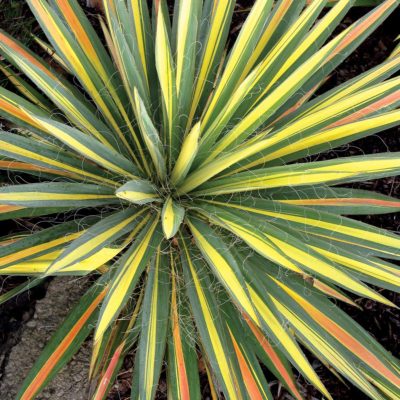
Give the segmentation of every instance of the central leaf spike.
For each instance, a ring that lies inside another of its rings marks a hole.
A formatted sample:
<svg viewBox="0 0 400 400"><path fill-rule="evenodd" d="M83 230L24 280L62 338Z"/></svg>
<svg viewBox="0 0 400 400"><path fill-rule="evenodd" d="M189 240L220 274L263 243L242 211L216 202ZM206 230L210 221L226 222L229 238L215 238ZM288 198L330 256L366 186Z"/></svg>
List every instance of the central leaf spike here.
<svg viewBox="0 0 400 400"><path fill-rule="evenodd" d="M157 201L162 201L156 187L148 181L139 179L135 179L127 182L115 191L116 196L120 198L128 201L132 203L140 205Z"/></svg>
<svg viewBox="0 0 400 400"><path fill-rule="evenodd" d="M117 197L135 204L141 205L154 202L158 202L158 207L161 207L161 202L163 202L161 217L164 234L166 239L171 239L177 232L184 219L185 211L184 207L181 205L169 195L167 197L161 196L155 185L146 180L137 179L129 181L117 189L115 193Z"/></svg>
<svg viewBox="0 0 400 400"><path fill-rule="evenodd" d="M163 206L162 213L162 223L163 229L166 239L171 239L177 232L183 220L185 213L185 209L169 196Z"/></svg>

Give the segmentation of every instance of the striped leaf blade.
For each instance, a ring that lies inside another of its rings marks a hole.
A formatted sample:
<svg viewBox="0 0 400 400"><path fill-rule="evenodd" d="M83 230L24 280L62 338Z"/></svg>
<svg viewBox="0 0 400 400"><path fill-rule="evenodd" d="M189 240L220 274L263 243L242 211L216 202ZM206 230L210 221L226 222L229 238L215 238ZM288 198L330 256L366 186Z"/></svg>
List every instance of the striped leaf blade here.
<svg viewBox="0 0 400 400"><path fill-rule="evenodd" d="M169 254L161 254L161 249L159 246L153 258L149 268L147 283L144 296L142 310L142 326L140 339L138 345L138 362L135 367L139 369L139 398L154 398L160 375L166 342L169 314L170 291L171 289L169 267Z"/></svg>

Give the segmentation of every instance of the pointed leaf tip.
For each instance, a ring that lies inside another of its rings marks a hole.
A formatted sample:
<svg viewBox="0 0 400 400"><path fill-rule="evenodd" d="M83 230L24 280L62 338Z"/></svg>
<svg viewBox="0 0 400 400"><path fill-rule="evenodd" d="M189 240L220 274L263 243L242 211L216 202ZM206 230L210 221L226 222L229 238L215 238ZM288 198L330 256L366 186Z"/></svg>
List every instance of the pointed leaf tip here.
<svg viewBox="0 0 400 400"><path fill-rule="evenodd" d="M160 200L160 197L155 186L151 183L145 180L138 179L129 181L116 190L115 195L120 198L128 201L132 203L141 205L149 203Z"/></svg>
<svg viewBox="0 0 400 400"><path fill-rule="evenodd" d="M177 232L183 220L185 212L184 208L176 202L170 197L166 201L163 207L162 212L162 223L164 234L167 239L171 239Z"/></svg>

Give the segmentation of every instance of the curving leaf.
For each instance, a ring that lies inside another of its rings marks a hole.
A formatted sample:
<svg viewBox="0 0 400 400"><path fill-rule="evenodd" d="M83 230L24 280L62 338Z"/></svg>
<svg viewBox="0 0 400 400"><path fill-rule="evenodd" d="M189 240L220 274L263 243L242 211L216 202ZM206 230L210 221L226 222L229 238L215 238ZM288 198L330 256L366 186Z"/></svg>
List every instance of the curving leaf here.
<svg viewBox="0 0 400 400"><path fill-rule="evenodd" d="M148 278L143 301L142 312L142 321L141 334L137 348L138 354L135 368L139 369L139 398L154 398L160 376L165 348L168 324L170 293L170 278L168 269L169 265L168 254L162 254L160 246L156 252L149 267Z"/></svg>
<svg viewBox="0 0 400 400"><path fill-rule="evenodd" d="M139 205L144 204L150 203L156 201L160 201L161 199L156 187L148 181L142 180L133 180L129 181L115 191L116 196L122 199Z"/></svg>
<svg viewBox="0 0 400 400"><path fill-rule="evenodd" d="M27 207L65 207L70 208L89 207L93 207L101 205L118 203L118 199L115 197L113 189L96 185L58 182L51 182L49 183L42 183L4 186L0 188L0 204Z"/></svg>
<svg viewBox="0 0 400 400"><path fill-rule="evenodd" d="M171 239L176 234L182 223L185 213L185 209L177 203L176 203L172 197L169 197L165 202L163 207L161 216L163 229L166 239Z"/></svg>
<svg viewBox="0 0 400 400"><path fill-rule="evenodd" d="M113 320L118 316L120 310L124 306L135 287L141 274L145 268L147 263L161 241L162 235L160 231L159 220L159 214L144 220L142 226L146 223L143 229L137 237L135 241L128 250L113 268L113 272L110 277L111 281L109 290L102 306L94 337L95 342L99 340Z"/></svg>

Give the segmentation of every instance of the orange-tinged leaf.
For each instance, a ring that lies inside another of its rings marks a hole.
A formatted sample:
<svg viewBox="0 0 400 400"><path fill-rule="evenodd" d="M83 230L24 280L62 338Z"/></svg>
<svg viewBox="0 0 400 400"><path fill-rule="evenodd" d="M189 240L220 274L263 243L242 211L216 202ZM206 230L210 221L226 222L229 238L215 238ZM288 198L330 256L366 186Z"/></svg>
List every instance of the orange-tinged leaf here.
<svg viewBox="0 0 400 400"><path fill-rule="evenodd" d="M398 4L398 0L388 0L382 3L379 7L377 7L373 13L353 30L345 36L339 45L331 55L327 58L327 62L337 54L342 51L352 42L374 23L390 8L394 5Z"/></svg>
<svg viewBox="0 0 400 400"><path fill-rule="evenodd" d="M30 171L47 173L62 176L67 176L77 178L79 179L79 176L67 171L60 170L43 167L36 165L28 163L13 161L6 160L6 161L2 160L4 161L0 161L0 169L11 170Z"/></svg>
<svg viewBox="0 0 400 400"><path fill-rule="evenodd" d="M343 328L330 318L309 302L289 288L275 280L277 284L283 288L291 297L305 309L310 316L328 332L338 340L354 354L375 370L394 384L400 386L400 376L397 375L391 370L374 354L354 337Z"/></svg>
<svg viewBox="0 0 400 400"><path fill-rule="evenodd" d="M368 115L376 113L376 112L385 108L400 101L400 90L398 90L381 99L343 118L328 126L327 128L335 127L353 122L359 120L368 116Z"/></svg>
<svg viewBox="0 0 400 400"><path fill-rule="evenodd" d="M17 206L5 205L0 205L0 214L7 213L24 209L24 207Z"/></svg>
<svg viewBox="0 0 400 400"><path fill-rule="evenodd" d="M105 77L105 72L94 48L92 42L84 29L72 7L69 1L61 0L56 0L57 5L62 12L65 19L73 31L75 37L79 42L90 60L96 61L96 65L98 66L100 71L104 73Z"/></svg>
<svg viewBox="0 0 400 400"><path fill-rule="evenodd" d="M257 383L254 378L250 368L234 336L230 330L230 334L235 352L237 357L240 370L248 393L251 399L258 400L263 400L264 398L259 389Z"/></svg>
<svg viewBox="0 0 400 400"><path fill-rule="evenodd" d="M335 206L343 204L354 206L363 205L381 206L397 208L400 207L400 201L390 201L377 199L361 198L322 198L320 199L301 199L279 200L280 202L290 204L305 206L309 205L326 206Z"/></svg>
<svg viewBox="0 0 400 400"><path fill-rule="evenodd" d="M0 48L2 44L4 44L20 55L24 58L30 63L41 69L42 71L48 75L48 76L53 77L53 76L49 70L40 62L22 47L18 45L18 43L0 31Z"/></svg>
<svg viewBox="0 0 400 400"><path fill-rule="evenodd" d="M313 286L317 289L331 297L335 298L355 307L360 308L362 308L354 302L348 297L344 295L333 287L328 285L321 281L316 279L313 279Z"/></svg>
<svg viewBox="0 0 400 400"><path fill-rule="evenodd" d="M30 256L33 256L47 250L55 248L55 247L71 241L77 238L84 232L82 231L60 237L35 246L33 247L21 250L0 258L0 267L6 265L10 264Z"/></svg>
<svg viewBox="0 0 400 400"><path fill-rule="evenodd" d="M249 316L243 313L243 317L247 324L265 352L267 354L285 382L287 386L296 399L301 400L303 399L292 377L287 370L276 352L262 332L251 320Z"/></svg>
<svg viewBox="0 0 400 400"><path fill-rule="evenodd" d="M93 395L93 400L102 400L104 397L111 380L114 372L118 365L118 362L124 349L126 343L124 340L117 348L114 353L104 375L102 377L100 381L97 385L97 390L94 396Z"/></svg>
<svg viewBox="0 0 400 400"><path fill-rule="evenodd" d="M10 100L12 99L7 99L3 98L0 93L0 109L26 123L38 129L42 129L42 128L39 123L32 118L16 104L15 104Z"/></svg>
<svg viewBox="0 0 400 400"><path fill-rule="evenodd" d="M176 287L175 275L172 284L171 316L172 331L175 354L177 366L177 374L179 378L179 392L182 400L190 400L190 393L185 361L183 352L181 331L179 321Z"/></svg>
<svg viewBox="0 0 400 400"><path fill-rule="evenodd" d="M45 382L50 373L66 352L74 339L96 309L105 296L107 291L105 287L97 296L88 308L76 322L72 329L67 334L53 353L39 371L29 385L19 397L19 400L33 400L40 389Z"/></svg>

